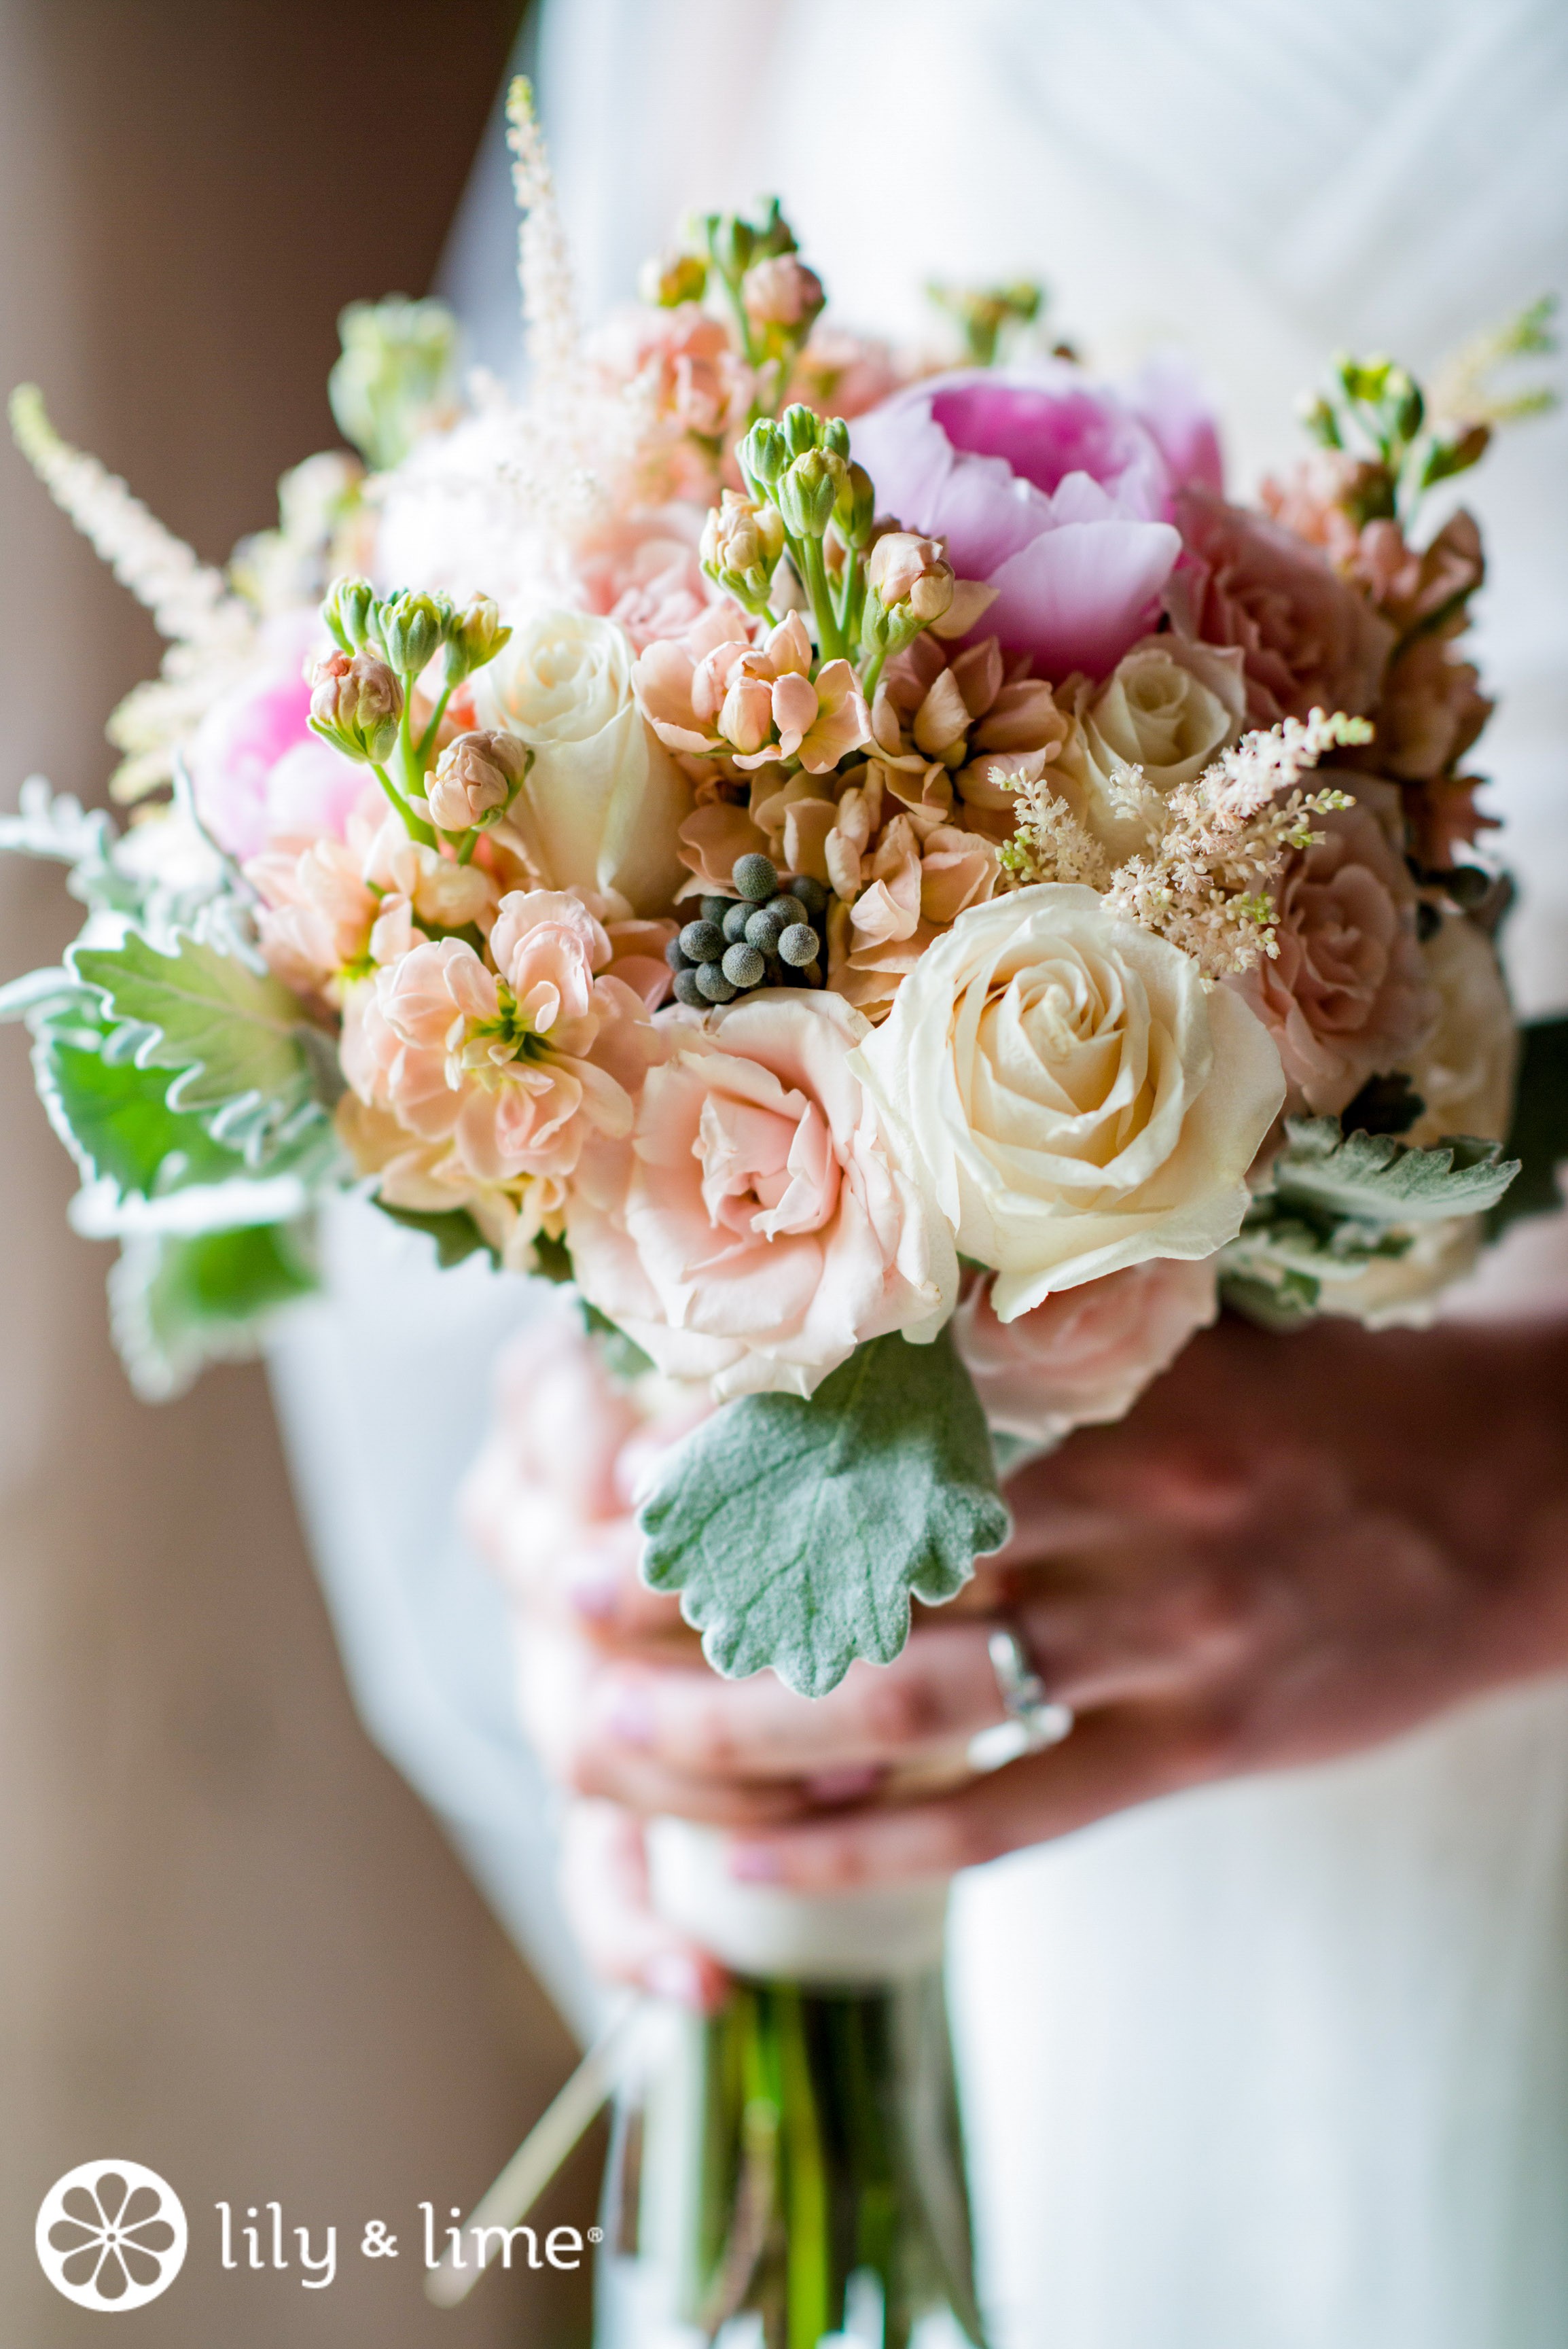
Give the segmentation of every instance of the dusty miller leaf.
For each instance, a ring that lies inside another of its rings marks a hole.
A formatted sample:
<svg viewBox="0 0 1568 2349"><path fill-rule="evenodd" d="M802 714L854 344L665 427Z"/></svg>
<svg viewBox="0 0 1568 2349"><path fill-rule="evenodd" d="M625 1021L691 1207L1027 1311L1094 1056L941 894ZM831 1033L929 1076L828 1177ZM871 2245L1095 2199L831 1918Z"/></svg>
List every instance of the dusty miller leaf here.
<svg viewBox="0 0 1568 2349"><path fill-rule="evenodd" d="M806 1401L779 1394L743 1397L705 1421L672 1456L664 1482L641 1514L649 1542L644 1573L654 1588L681 1592L684 1616L704 1633L704 1652L717 1671L735 1678L771 1666L789 1685L809 1697L827 1694L857 1658L891 1663L908 1638L911 1595L932 1604L953 1597L972 1574L975 1557L1001 1547L1011 1523L997 1486L988 1428L972 1382L945 1330L933 1345L911 1345L896 1333L865 1343Z"/></svg>
<svg viewBox="0 0 1568 2349"><path fill-rule="evenodd" d="M317 1285L308 1226L269 1225L216 1231L186 1237L146 1237L128 1240L108 1278L113 1336L134 1390L146 1402L166 1401L184 1392L209 1361L241 1360L255 1354L278 1310L312 1292Z"/></svg>
<svg viewBox="0 0 1568 2349"><path fill-rule="evenodd" d="M1501 1144L1457 1135L1425 1149L1404 1144L1391 1135L1357 1131L1344 1134L1336 1118L1286 1119L1287 1143L1272 1167L1274 1194L1284 1206L1371 1225L1402 1226L1489 1210L1499 1201L1519 1170L1518 1161L1502 1159Z"/></svg>
<svg viewBox="0 0 1568 2349"><path fill-rule="evenodd" d="M298 1002L280 982L233 955L182 933L169 954L160 952L135 931L128 931L119 947L73 948L67 959L77 977L102 991L107 1010L117 1023L131 1023L147 1031L135 1041L136 1064L179 1071L167 1094L170 1109L208 1112L215 1136L246 1147L253 1163L297 1130L296 1121L318 1104L319 1084L315 1059L301 1032L304 1025Z"/></svg>

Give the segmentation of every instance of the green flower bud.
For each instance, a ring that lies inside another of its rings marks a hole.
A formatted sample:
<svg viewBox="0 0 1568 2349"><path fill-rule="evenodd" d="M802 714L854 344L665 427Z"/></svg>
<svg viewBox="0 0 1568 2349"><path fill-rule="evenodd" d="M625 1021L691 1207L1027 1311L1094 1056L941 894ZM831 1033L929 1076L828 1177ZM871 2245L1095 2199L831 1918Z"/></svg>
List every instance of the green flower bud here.
<svg viewBox="0 0 1568 2349"><path fill-rule="evenodd" d="M834 519L847 545L857 550L864 547L869 541L874 520L874 486L863 466L850 462L835 503Z"/></svg>
<svg viewBox="0 0 1568 2349"><path fill-rule="evenodd" d="M393 296L377 304L351 304L338 318L342 352L328 378L329 398L337 426L377 471L399 464L421 433L442 419L454 405L458 329L452 314L441 303Z"/></svg>
<svg viewBox="0 0 1568 2349"><path fill-rule="evenodd" d="M715 264L727 278L737 280L741 277L754 257L757 240L752 225L738 214L711 215L707 223L709 251Z"/></svg>
<svg viewBox="0 0 1568 2349"><path fill-rule="evenodd" d="M823 450L848 460L850 448L850 434L848 423L839 416L820 419L818 443Z"/></svg>
<svg viewBox="0 0 1568 2349"><path fill-rule="evenodd" d="M419 676L447 638L455 623L454 608L446 595L403 591L377 605L375 626L390 665L402 676Z"/></svg>
<svg viewBox="0 0 1568 2349"><path fill-rule="evenodd" d="M752 610L760 611L768 603L774 574L784 549L783 522L775 506L758 504L726 489L719 507L710 511L704 527L700 553L704 571L724 591Z"/></svg>
<svg viewBox="0 0 1568 2349"><path fill-rule="evenodd" d="M707 266L700 255L686 251L648 259L640 274L638 289L641 299L651 306L671 307L703 300L707 286Z"/></svg>
<svg viewBox="0 0 1568 2349"><path fill-rule="evenodd" d="M775 497L786 527L797 537L821 538L833 516L836 502L848 480L848 469L842 458L814 448L796 459L776 486Z"/></svg>
<svg viewBox="0 0 1568 2349"><path fill-rule="evenodd" d="M820 419L816 412L807 406L797 402L784 411L780 422L789 458L793 459L818 448Z"/></svg>
<svg viewBox="0 0 1568 2349"><path fill-rule="evenodd" d="M371 583L362 578L346 577L334 582L324 602L321 616L325 626L344 653L352 656L364 647L368 630L369 616L376 599Z"/></svg>
<svg viewBox="0 0 1568 2349"><path fill-rule="evenodd" d="M791 453L779 423L765 417L752 426L739 444L738 453L741 464L748 475L763 487L771 488L790 460Z"/></svg>
<svg viewBox="0 0 1568 2349"><path fill-rule="evenodd" d="M339 650L318 663L313 676L309 722L313 730L345 755L360 762L381 764L395 745L404 706L403 688L390 667L369 650L362 649L352 656Z"/></svg>
<svg viewBox="0 0 1568 2349"><path fill-rule="evenodd" d="M492 598L476 595L450 623L446 644L446 682L452 688L491 660L511 638L511 627L500 624L498 607Z"/></svg>

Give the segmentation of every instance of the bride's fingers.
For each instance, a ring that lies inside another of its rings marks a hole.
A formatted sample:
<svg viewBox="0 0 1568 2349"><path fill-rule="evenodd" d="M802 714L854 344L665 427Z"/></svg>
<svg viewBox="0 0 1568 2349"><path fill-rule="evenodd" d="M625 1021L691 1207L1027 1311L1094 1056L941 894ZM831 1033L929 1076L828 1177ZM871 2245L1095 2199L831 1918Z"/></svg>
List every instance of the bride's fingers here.
<svg viewBox="0 0 1568 2349"><path fill-rule="evenodd" d="M595 1750L638 1756L652 1764L701 1780L839 1779L847 1772L869 1772L962 1739L1003 1717L984 1620L940 1625L927 1621L890 1667L854 1664L837 1690L811 1701L793 1693L771 1671L728 1682L705 1668L625 1666L606 1669L592 1693L583 1740Z"/></svg>
<svg viewBox="0 0 1568 2349"><path fill-rule="evenodd" d="M609 1802L582 1802L571 1805L562 1826L562 1889L569 1917L590 1967L603 1979L634 1985L693 2007L710 2011L723 2001L728 1979L713 1957L656 1917L650 1900L641 1821Z"/></svg>
<svg viewBox="0 0 1568 2349"><path fill-rule="evenodd" d="M1120 1706L1082 1718L1065 1743L1038 1756L1024 1759L937 1799L901 1806L864 1806L834 1818L815 1819L733 1839L728 1862L738 1880L774 1884L804 1891L826 1891L947 1874L1057 1837L1125 1808L1204 1781L1222 1769L1226 1739L1222 1720L1194 1706Z"/></svg>

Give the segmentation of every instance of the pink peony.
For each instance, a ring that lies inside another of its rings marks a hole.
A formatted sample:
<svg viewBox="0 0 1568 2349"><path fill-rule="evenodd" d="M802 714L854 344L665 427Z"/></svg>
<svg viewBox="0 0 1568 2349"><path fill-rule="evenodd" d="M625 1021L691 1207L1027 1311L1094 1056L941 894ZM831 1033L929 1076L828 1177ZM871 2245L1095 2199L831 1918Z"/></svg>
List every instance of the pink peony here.
<svg viewBox="0 0 1568 2349"><path fill-rule="evenodd" d="M1169 1367L1196 1330L1215 1321L1219 1308L1214 1261L1152 1258L1047 1298L1040 1305L1005 1324L993 1310L990 1280L977 1281L958 1309L954 1324L958 1344L992 1427L1032 1444L1054 1444L1076 1426L1121 1419L1153 1378Z"/></svg>
<svg viewBox="0 0 1568 2349"><path fill-rule="evenodd" d="M1315 820L1326 837L1305 851L1295 852L1275 888L1278 954L1227 983L1241 994L1274 1036L1289 1088L1286 1112L1337 1114L1370 1077L1408 1068L1436 1024L1439 1005L1417 938L1415 893L1404 858L1386 828L1398 823L1398 794L1390 786L1356 774L1345 777L1357 803Z"/></svg>
<svg viewBox="0 0 1568 2349"><path fill-rule="evenodd" d="M1008 652L1026 652L1045 676L1059 679L1076 668L1104 675L1149 626L1181 546L1171 522L1171 494L1187 479L1218 482L1218 451L1212 429L1182 369L1172 360L1121 392L1092 384L1073 366L1054 361L1019 368L962 371L916 383L854 423L852 451L873 477L879 506L911 530L943 538L954 571L998 591L985 620Z"/></svg>
<svg viewBox="0 0 1568 2349"><path fill-rule="evenodd" d="M928 1196L892 1166L878 1119L847 1059L868 1024L835 994L761 992L698 1021L672 1024L670 1058L647 1074L631 1140L585 1152L567 1207L567 1235L581 1290L673 1376L712 1381L719 1400L751 1391L807 1394L864 1339L894 1330L931 1336L947 1317L956 1288L956 1262L946 1226Z"/></svg>
<svg viewBox="0 0 1568 2349"><path fill-rule="evenodd" d="M1338 576L1322 553L1272 521L1227 502L1202 488L1191 488L1178 499L1177 513L1189 559L1171 581L1166 602L1179 629L1211 645L1240 647L1243 653L1250 722L1270 728L1285 716L1305 719L1315 708L1362 716L1376 704L1396 635L1387 622Z"/></svg>
<svg viewBox="0 0 1568 2349"><path fill-rule="evenodd" d="M211 704L193 734L187 758L197 813L216 843L237 861L254 855L274 836L342 835L365 781L364 771L313 734L308 726L311 695L304 667L312 655L329 648L315 612L282 615L263 628L262 655L254 671Z"/></svg>

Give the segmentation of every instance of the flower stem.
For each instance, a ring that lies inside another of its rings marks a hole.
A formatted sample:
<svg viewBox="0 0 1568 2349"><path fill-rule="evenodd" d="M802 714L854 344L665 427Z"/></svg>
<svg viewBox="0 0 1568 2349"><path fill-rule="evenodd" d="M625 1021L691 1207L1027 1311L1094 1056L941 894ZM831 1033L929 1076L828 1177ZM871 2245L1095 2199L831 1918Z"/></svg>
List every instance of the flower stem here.
<svg viewBox="0 0 1568 2349"><path fill-rule="evenodd" d="M421 763L425 761L434 741L452 692L453 687L449 682L442 691L432 716L420 738L416 755Z"/></svg>
<svg viewBox="0 0 1568 2349"><path fill-rule="evenodd" d="M824 661L843 657L845 649L827 574L820 542L813 537L800 540L800 557L805 566L803 577L817 626L820 657Z"/></svg>
<svg viewBox="0 0 1568 2349"><path fill-rule="evenodd" d="M373 762L372 771L388 800L403 822L410 836L421 844L431 847L437 845L435 831L413 812L383 766Z"/></svg>

